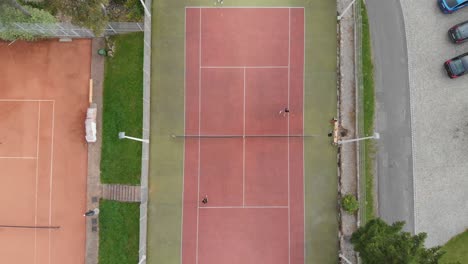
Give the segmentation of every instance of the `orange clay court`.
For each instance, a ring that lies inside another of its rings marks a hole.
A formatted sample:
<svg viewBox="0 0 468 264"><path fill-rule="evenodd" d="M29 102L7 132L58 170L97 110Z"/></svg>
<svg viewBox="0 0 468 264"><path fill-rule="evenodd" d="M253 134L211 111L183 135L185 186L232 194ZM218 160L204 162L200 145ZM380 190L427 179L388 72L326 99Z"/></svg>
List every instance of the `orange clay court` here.
<svg viewBox="0 0 468 264"><path fill-rule="evenodd" d="M186 8L185 136L184 179L184 199L182 233L182 264L257 264L261 263L278 264L295 264L304 263L304 230L303 139L304 8L197 8ZM289 108L291 113L284 115L279 113L283 108ZM205 197L209 198L207 203L202 202Z"/></svg>
<svg viewBox="0 0 468 264"><path fill-rule="evenodd" d="M84 263L85 251L85 219L82 215L86 208L87 147L84 138L84 122L85 112L88 105L88 89L90 74L91 52L91 40L76 40L66 43L60 43L57 39L32 43L18 41L9 46L7 42L0 42L0 56L1 60L0 73L0 212L0 263L33 264L63 264ZM15 228L2 226L53 227L57 228Z"/></svg>

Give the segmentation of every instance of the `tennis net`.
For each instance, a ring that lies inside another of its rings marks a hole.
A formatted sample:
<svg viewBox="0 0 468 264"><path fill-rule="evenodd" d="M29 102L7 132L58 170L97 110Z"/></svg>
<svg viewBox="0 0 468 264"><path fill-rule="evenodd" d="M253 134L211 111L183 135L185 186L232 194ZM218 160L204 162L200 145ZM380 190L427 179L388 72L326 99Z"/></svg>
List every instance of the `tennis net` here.
<svg viewBox="0 0 468 264"><path fill-rule="evenodd" d="M184 134L180 135L176 134L171 134L171 137L176 139L179 138L309 138L320 137L320 135L316 135L312 134L310 135L296 134L260 134L261 135L254 134L248 135L250 134L244 135L215 135L199 134L201 135L193 134Z"/></svg>

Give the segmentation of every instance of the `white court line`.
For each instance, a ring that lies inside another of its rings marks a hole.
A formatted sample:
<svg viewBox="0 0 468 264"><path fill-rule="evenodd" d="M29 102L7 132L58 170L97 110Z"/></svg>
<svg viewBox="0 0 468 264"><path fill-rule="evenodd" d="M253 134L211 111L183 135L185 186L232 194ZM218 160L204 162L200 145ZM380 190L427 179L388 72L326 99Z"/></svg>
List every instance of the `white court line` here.
<svg viewBox="0 0 468 264"><path fill-rule="evenodd" d="M242 192L243 198L243 207L245 207L245 152L246 140L245 136L246 124L246 69L244 66L243 75L243 96L244 94L243 99L243 190L242 188L243 194Z"/></svg>
<svg viewBox="0 0 468 264"><path fill-rule="evenodd" d="M289 242L288 251L288 263L292 262L291 261L291 232L290 209L290 139L289 137L287 138L288 142L287 156L288 163L287 167L288 173L288 224L288 244ZM290 105L290 74L291 68L290 69L290 64L291 36L291 9L289 9L289 13L288 32L289 36L288 37L288 88L288 108ZM287 123L288 122L287 131L288 137L290 133L290 116L288 113Z"/></svg>
<svg viewBox="0 0 468 264"><path fill-rule="evenodd" d="M306 192L305 171L306 173L305 166L305 141L302 142L303 146L302 160L303 164L303 216L304 214L303 221L303 238L304 244L303 248L304 252L304 260L306 263L306 232L305 228L306 218ZM306 18L305 9L303 9L303 24L304 28L303 33L303 68L303 85L302 89L303 105L303 113L302 111L303 119L303 124L302 131L304 134L305 130L305 97L304 93L305 89L305 68L306 40Z"/></svg>
<svg viewBox="0 0 468 264"><path fill-rule="evenodd" d="M49 226L52 226L51 218L52 214L52 198L53 178L53 174L54 146L54 139L55 119L55 100L52 104L52 124L51 141L50 168L49 189ZM48 257L49 259L49 264L51 263L51 229L49 229L49 241L48 239L49 247Z"/></svg>
<svg viewBox="0 0 468 264"><path fill-rule="evenodd" d="M198 188L196 202L197 200L197 219L196 242L196 264L198 264L198 257L199 237L199 211L200 205L199 207L200 191L200 175L201 167L200 169L201 157L201 138L199 138L198 141ZM202 33L201 35L202 29L202 10L200 7L199 18L199 92L198 97L199 95L199 134L201 134L201 69L202 71L201 64L202 41L201 39Z"/></svg>
<svg viewBox="0 0 468 264"><path fill-rule="evenodd" d="M184 139L183 146L183 154L182 183L181 206L182 210L181 215L181 223L180 254L181 263L183 263L183 235L184 229L183 231L184 215L184 201L185 179L185 154L186 156L185 149L185 141ZM186 52L187 40L186 35L187 37L187 31L186 27L187 23L187 10L185 10L184 17L184 121L183 119L184 124L184 128L183 132L185 135L186 127L186 70L187 72L186 66Z"/></svg>
<svg viewBox="0 0 468 264"><path fill-rule="evenodd" d="M41 99L0 99L0 102L55 102L55 100Z"/></svg>
<svg viewBox="0 0 468 264"><path fill-rule="evenodd" d="M6 156L2 156L4 157L0 157L0 159L37 159L37 157L30 157L26 156L22 157Z"/></svg>
<svg viewBox="0 0 468 264"><path fill-rule="evenodd" d="M207 206L203 207L200 207L200 209L289 209L289 207L287 206Z"/></svg>
<svg viewBox="0 0 468 264"><path fill-rule="evenodd" d="M298 9L303 8L305 7L295 6L297 7L279 6L225 6L221 7L215 6L187 6L184 8L188 9L192 8L209 9Z"/></svg>
<svg viewBox="0 0 468 264"><path fill-rule="evenodd" d="M37 225L37 217L38 197L38 180L39 162L38 158L39 158L40 137L40 130L41 110L41 102L38 102L38 113L37 130L36 151L36 163L35 184L35 207L34 214L35 219L34 221L36 227ZM37 263L37 229L35 229L34 232L34 263Z"/></svg>
<svg viewBox="0 0 468 264"><path fill-rule="evenodd" d="M287 68L290 66L275 66L271 65L273 66L201 66L201 68L220 69L257 69L257 68L264 69L270 69L283 68Z"/></svg>

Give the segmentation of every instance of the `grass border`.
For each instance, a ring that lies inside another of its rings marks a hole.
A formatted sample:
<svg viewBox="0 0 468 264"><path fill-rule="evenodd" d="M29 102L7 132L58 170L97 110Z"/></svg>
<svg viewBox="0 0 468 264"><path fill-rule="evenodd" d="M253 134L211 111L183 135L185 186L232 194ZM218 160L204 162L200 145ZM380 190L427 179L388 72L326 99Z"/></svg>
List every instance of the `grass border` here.
<svg viewBox="0 0 468 264"><path fill-rule="evenodd" d="M366 6L364 0L360 0L362 23L362 44L361 48L362 54L363 95L364 105L363 104L364 117L364 133L366 136L374 134L375 95L374 82L374 67L372 57L372 51L370 31ZM364 165L365 189L366 196L365 197L365 219L362 219L363 224L372 219L375 218L374 205L374 173L375 151L375 143L372 141L365 141L364 144L365 161Z"/></svg>
<svg viewBox="0 0 468 264"><path fill-rule="evenodd" d="M121 131L125 131L128 136L142 138L143 122L143 44L143 32L138 32L112 36L109 40L114 43L116 48L114 57L107 57L105 62L103 98L102 122L102 151L100 167L101 171L100 179L101 183L139 185L141 178L141 170L142 144L131 140L120 140L117 134Z"/></svg>
<svg viewBox="0 0 468 264"><path fill-rule="evenodd" d="M140 203L131 203L108 200L101 199L100 202L99 229L99 235L100 239L99 244L99 254L98 258L100 264L131 263L137 263L139 258L139 222Z"/></svg>
<svg viewBox="0 0 468 264"><path fill-rule="evenodd" d="M440 261L441 264L453 264L458 262L456 261L460 261L468 259L468 247L466 246L468 242L468 228L465 231L453 237L442 247L442 251L446 251L445 252ZM457 263L462 263L461 261Z"/></svg>

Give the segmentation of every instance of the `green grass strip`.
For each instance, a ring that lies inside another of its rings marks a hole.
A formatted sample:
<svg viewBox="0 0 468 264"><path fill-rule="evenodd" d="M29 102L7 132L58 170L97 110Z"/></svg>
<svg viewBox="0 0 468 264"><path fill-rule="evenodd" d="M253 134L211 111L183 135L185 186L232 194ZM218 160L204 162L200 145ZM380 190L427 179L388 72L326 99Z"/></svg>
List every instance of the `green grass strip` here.
<svg viewBox="0 0 468 264"><path fill-rule="evenodd" d="M143 64L143 33L133 33L111 37L111 40L115 42L116 49L114 57L107 57L105 65L105 73L103 103L103 133L101 165L101 182L138 185L140 181L141 167L141 143L125 139L119 141L117 132L124 131L128 136L141 137L142 131Z"/></svg>
<svg viewBox="0 0 468 264"><path fill-rule="evenodd" d="M99 228L99 264L133 264L138 263L139 237L139 203L128 203L105 200L100 200Z"/></svg>
<svg viewBox="0 0 468 264"><path fill-rule="evenodd" d="M364 132L366 136L374 134L374 111L375 103L374 80L374 73L372 57L372 50L370 38L370 33L368 17L366 7L364 1L361 0L362 32L362 67L364 92L363 96L364 102ZM365 223L375 217L373 193L373 181L374 183L373 167L375 150L373 141L365 141L365 178L366 200L366 214L363 223Z"/></svg>
<svg viewBox="0 0 468 264"><path fill-rule="evenodd" d="M448 264L457 263L458 260L461 263L465 263L468 259L468 229L466 231L454 237L443 246L442 250L446 252L441 259L440 264Z"/></svg>

